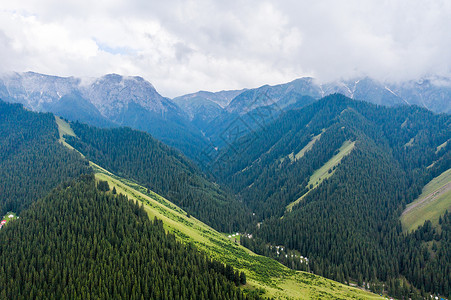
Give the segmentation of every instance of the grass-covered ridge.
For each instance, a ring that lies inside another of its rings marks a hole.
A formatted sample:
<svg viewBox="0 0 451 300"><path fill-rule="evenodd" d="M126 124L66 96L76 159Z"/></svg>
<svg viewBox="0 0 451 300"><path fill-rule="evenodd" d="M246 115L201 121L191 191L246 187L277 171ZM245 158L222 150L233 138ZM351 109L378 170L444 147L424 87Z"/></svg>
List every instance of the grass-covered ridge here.
<svg viewBox="0 0 451 300"><path fill-rule="evenodd" d="M322 131L322 132L315 136L313 136L311 141L295 155L292 152L289 156L289 157L292 162L301 158L305 155L304 154L312 149L314 144L319 140L322 134L325 130L324 128Z"/></svg>
<svg viewBox="0 0 451 300"><path fill-rule="evenodd" d="M63 135L65 140L89 160L124 178L131 179L143 186L158 193L210 225L223 231L228 232L243 230L252 220L251 213L235 196L209 180L201 170L178 151L165 145L151 136L147 133L127 128L119 128L103 129L76 123L70 124L76 136Z"/></svg>
<svg viewBox="0 0 451 300"><path fill-rule="evenodd" d="M443 215L445 211L451 209L451 168L449 169L433 179L423 188L422 193L416 200L408 205L400 217L404 232L410 232L416 229L421 225L423 225L426 220L430 220L433 225L437 225L439 218Z"/></svg>
<svg viewBox="0 0 451 300"><path fill-rule="evenodd" d="M320 168L315 171L310 178L308 184L310 190L299 198L291 203L286 207L286 211L291 211L294 206L304 199L307 194L312 190L316 188L326 179L330 177L334 174L336 168L344 157L350 153L354 149L355 145L355 141L353 142L346 140L338 150L338 152ZM319 138L321 134L320 134L313 139L314 142Z"/></svg>
<svg viewBox="0 0 451 300"><path fill-rule="evenodd" d="M24 211L20 220L12 223L0 236L0 264L2 268L0 275L0 299L7 299L214 299L232 299L249 300L257 298L244 296L232 274L238 274L230 267L221 269L222 263L212 260L189 245L180 242L173 236L166 233L160 220L150 220L143 207L128 200L126 196L103 192L100 184L96 187L94 176L90 174L60 185L49 193L46 197L36 201L29 210Z"/></svg>

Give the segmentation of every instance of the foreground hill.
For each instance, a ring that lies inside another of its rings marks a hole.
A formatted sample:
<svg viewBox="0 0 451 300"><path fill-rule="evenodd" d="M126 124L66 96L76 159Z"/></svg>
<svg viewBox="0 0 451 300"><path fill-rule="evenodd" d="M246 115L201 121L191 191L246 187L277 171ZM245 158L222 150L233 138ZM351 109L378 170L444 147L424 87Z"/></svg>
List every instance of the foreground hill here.
<svg viewBox="0 0 451 300"><path fill-rule="evenodd" d="M33 202L44 196L52 189L65 180L78 177L80 174L89 173L87 162L76 153L68 150L58 142L59 136L54 116L50 114L36 113L25 110L21 104L8 104L0 100L0 212L3 216L8 210L19 213Z"/></svg>
<svg viewBox="0 0 451 300"><path fill-rule="evenodd" d="M398 297L419 294L423 291L448 295L451 284L449 274L450 267L448 235L436 236L436 247L430 248L427 240L421 235L404 236L399 218L405 206L416 198L425 184L449 168L451 147L445 143L451 136L451 119L449 115L437 115L418 107L407 107L387 108L353 100L337 94L324 98L304 108L287 111L274 122L263 129L239 139L218 158L214 171L221 180L236 192L255 213L262 223L252 231L254 239L247 241L249 248L263 252L266 245L282 245L310 258L312 268L315 273L344 282L368 283L377 292L381 286L379 282L385 282L391 294ZM394 285L404 287L395 291ZM412 285L403 281L404 276Z"/></svg>
<svg viewBox="0 0 451 300"><path fill-rule="evenodd" d="M13 223L0 233L0 298L5 299L33 299L37 298L60 299L84 299L88 298L105 299L254 299L257 297L244 296L232 280L235 274L234 270L208 258L191 246L181 244L171 235L166 234L161 221L150 221L142 206L129 200L124 196L101 192L96 189L94 176L90 175L55 189L45 198L34 203L30 209L23 213L20 220Z"/></svg>

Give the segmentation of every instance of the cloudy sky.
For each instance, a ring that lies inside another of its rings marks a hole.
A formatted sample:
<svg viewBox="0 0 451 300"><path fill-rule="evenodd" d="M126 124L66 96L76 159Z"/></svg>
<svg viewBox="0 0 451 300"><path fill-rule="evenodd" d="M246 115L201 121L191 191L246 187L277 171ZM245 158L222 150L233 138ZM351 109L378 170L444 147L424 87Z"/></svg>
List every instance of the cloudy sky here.
<svg viewBox="0 0 451 300"><path fill-rule="evenodd" d="M114 72L125 75L139 75L152 82L159 92L165 96L172 97L199 90L211 90L234 89L287 82L302 76L313 76L323 82L366 75L381 80L417 79L423 76L451 76L451 0L411 0L369 1L365 0L327 1L273 1L249 0L245 1L107 0L15 0L0 2L0 71L33 71L52 75L92 77Z"/></svg>

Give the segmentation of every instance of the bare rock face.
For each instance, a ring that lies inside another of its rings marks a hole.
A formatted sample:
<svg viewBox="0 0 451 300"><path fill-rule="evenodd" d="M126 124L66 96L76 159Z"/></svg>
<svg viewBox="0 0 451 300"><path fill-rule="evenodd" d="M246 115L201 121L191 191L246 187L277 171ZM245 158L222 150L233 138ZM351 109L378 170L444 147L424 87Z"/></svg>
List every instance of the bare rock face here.
<svg viewBox="0 0 451 300"><path fill-rule="evenodd" d="M147 110L163 115L171 110L178 111L177 106L170 100L161 96L155 89L152 84L140 77L126 77L115 74L109 74L100 78L92 79L85 79L70 77L63 77L51 76L30 72L25 73L19 73L5 74L0 77L0 97L8 101L21 103L28 108L37 111L47 111L49 107L56 103L65 95L77 93L96 107L97 110L106 118L115 118L122 112L127 109L130 103L135 103Z"/></svg>
<svg viewBox="0 0 451 300"><path fill-rule="evenodd" d="M81 91L84 97L90 100L102 114L106 117L114 119L122 112L127 110L130 103L134 103L147 110L163 115L172 110L177 112L178 107L168 99L161 96L155 89L152 84L140 77L125 77L115 74L109 74L95 80L90 84L86 86L81 86Z"/></svg>
<svg viewBox="0 0 451 300"><path fill-rule="evenodd" d="M16 73L4 74L0 76L0 98L7 101L22 103L26 108L38 111L45 111L44 107L49 104L59 101L64 95L69 94L77 89L81 80L73 77L62 78L64 77L51 76L30 72L25 73Z"/></svg>

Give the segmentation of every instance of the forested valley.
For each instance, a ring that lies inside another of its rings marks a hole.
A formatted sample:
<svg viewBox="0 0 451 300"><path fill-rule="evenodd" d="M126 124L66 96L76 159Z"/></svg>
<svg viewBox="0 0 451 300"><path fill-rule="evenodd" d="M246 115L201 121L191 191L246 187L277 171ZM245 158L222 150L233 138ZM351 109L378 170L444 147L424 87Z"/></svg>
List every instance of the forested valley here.
<svg viewBox="0 0 451 300"><path fill-rule="evenodd" d="M20 104L10 104L0 101L0 170L2 177L0 189L0 207L2 212L13 211L20 213L20 219L10 223L0 230L0 299L84 299L88 298L109 299L255 299L259 296L244 295L238 287L246 282L246 276L230 266L211 259L189 244L185 245L176 240L174 236L165 233L162 222L156 219L152 221L140 205L128 200L126 196L115 194L100 181L97 186L87 160L78 153L60 144L57 125L53 115L27 111Z"/></svg>
<svg viewBox="0 0 451 300"><path fill-rule="evenodd" d="M101 129L76 122L70 124L76 136L65 135L65 141L78 151L70 150L59 142L58 128L53 115L27 111L20 105L0 102L0 207L2 214L11 211L21 214L19 219L0 231L0 298L85 298L89 295L100 298L159 299L243 299L254 296L242 293L238 286L246 281L244 274L209 258L193 246L179 243L174 236L165 233L161 221L150 221L143 208L100 183L96 185L88 160L161 195L220 232L240 232L242 245L257 253L271 257L291 268L311 272L347 284L354 284L379 294L385 292L397 298L421 299L432 294L449 297L451 290L451 213L443 211L438 223L427 221L414 231L405 231L399 219L406 206L420 195L424 186L432 179L451 168L451 117L414 106L385 107L354 100L335 94L306 105L293 105L265 127L238 138L234 143L219 150L219 155L208 167L209 175L178 151L154 139L150 134L127 128Z"/></svg>

